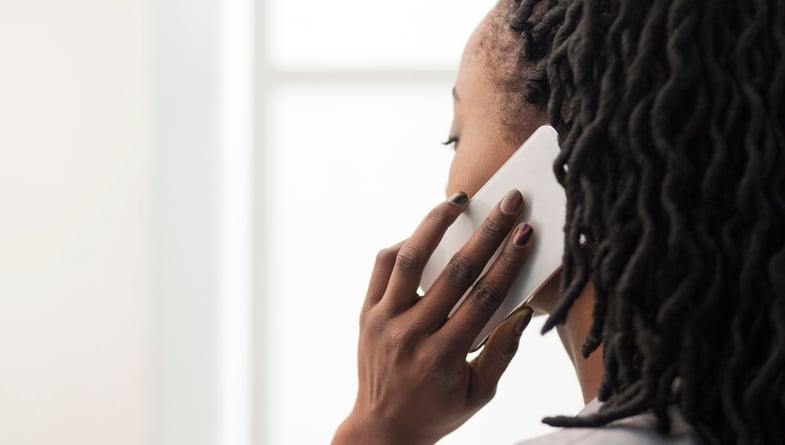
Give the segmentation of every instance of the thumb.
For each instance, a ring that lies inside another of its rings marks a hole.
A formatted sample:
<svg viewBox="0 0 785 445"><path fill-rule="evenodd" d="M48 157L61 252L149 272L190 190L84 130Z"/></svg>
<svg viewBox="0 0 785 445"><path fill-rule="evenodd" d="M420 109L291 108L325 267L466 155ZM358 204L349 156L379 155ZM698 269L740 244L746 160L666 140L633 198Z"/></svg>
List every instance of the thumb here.
<svg viewBox="0 0 785 445"><path fill-rule="evenodd" d="M473 363L478 384L475 388L481 393L475 395L480 399L487 402L494 396L497 384L500 378L517 352L520 337L532 318L533 312L531 308L525 306L518 309L496 328L485 343L483 350Z"/></svg>

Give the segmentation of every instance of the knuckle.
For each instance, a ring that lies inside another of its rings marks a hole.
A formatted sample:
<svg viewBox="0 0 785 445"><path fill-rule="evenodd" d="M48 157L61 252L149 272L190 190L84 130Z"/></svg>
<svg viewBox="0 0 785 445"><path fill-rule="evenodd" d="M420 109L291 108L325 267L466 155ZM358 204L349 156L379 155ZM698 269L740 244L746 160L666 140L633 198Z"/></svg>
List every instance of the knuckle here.
<svg viewBox="0 0 785 445"><path fill-rule="evenodd" d="M370 338L375 343L383 342L389 335L391 322L390 318L372 314L369 314L366 318L366 323L364 330L366 337Z"/></svg>
<svg viewBox="0 0 785 445"><path fill-rule="evenodd" d="M491 385L490 387L485 390L483 395L482 400L483 405L486 404L492 400L495 396L497 392L497 385Z"/></svg>
<svg viewBox="0 0 785 445"><path fill-rule="evenodd" d="M447 364L438 364L429 371L429 383L435 387L440 389L440 398L445 407L455 402L454 394L456 388L461 388L465 383L462 378L464 376L454 372L455 367Z"/></svg>
<svg viewBox="0 0 785 445"><path fill-rule="evenodd" d="M470 287L476 278L477 274L476 269L468 258L459 254L456 254L447 266L445 273L446 281L456 288L463 289Z"/></svg>
<svg viewBox="0 0 785 445"><path fill-rule="evenodd" d="M474 291L474 297L475 303L479 308L481 310L485 312L491 312L495 311L504 299L505 295L499 291L499 288L491 283L483 280L476 285Z"/></svg>
<svg viewBox="0 0 785 445"><path fill-rule="evenodd" d="M488 217L483 223L480 228L481 233L487 237L495 241L500 240L505 237L507 231L503 222L497 215L493 217Z"/></svg>
<svg viewBox="0 0 785 445"><path fill-rule="evenodd" d="M508 250L503 250L498 256L496 261L507 270L514 272L516 272L523 266L524 262L523 258L521 255L507 251Z"/></svg>
<svg viewBox="0 0 785 445"><path fill-rule="evenodd" d="M376 264L382 264L390 262L394 258L395 250L391 248L386 248L379 251L376 256Z"/></svg>
<svg viewBox="0 0 785 445"><path fill-rule="evenodd" d="M418 331L405 326L391 326L387 331L388 346L394 351L411 351L417 343Z"/></svg>
<svg viewBox="0 0 785 445"><path fill-rule="evenodd" d="M420 251L420 250L410 245L404 245L398 252L396 258L396 265L401 271L408 272L418 271L424 267L424 256Z"/></svg>
<svg viewBox="0 0 785 445"><path fill-rule="evenodd" d="M432 375L440 370L442 365L439 355L434 353L434 351L427 347L422 347L413 353L416 361L421 369ZM427 346L426 342L423 346Z"/></svg>
<svg viewBox="0 0 785 445"><path fill-rule="evenodd" d="M360 313L359 320L359 324L361 331L368 324L369 310L363 309Z"/></svg>
<svg viewBox="0 0 785 445"><path fill-rule="evenodd" d="M433 336L429 338L428 349L423 351L429 356L429 360L435 365L441 367L450 367L453 363L453 357L457 356L460 349L460 345L453 338L444 336Z"/></svg>
<svg viewBox="0 0 785 445"><path fill-rule="evenodd" d="M449 214L446 206L441 205L432 209L427 215L427 219L428 219L437 223L442 223L446 222L449 218Z"/></svg>
<svg viewBox="0 0 785 445"><path fill-rule="evenodd" d="M497 383L489 383L487 384L479 385L473 398L472 404L480 408L484 406L488 403L495 397L497 390Z"/></svg>
<svg viewBox="0 0 785 445"><path fill-rule="evenodd" d="M496 354L498 361L506 365L510 364L513 358L516 354L518 349L518 342L510 341L505 345L501 347L497 350Z"/></svg>
<svg viewBox="0 0 785 445"><path fill-rule="evenodd" d="M385 322L376 308L372 308L361 312L360 319L360 326L362 331L366 331L370 333L377 334L383 332L385 326Z"/></svg>

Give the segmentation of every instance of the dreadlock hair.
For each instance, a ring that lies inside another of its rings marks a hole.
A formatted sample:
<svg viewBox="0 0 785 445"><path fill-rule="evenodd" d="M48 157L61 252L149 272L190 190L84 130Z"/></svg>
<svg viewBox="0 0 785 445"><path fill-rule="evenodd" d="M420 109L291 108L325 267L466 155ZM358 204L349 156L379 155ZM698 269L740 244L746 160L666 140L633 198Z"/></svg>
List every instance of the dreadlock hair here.
<svg viewBox="0 0 785 445"><path fill-rule="evenodd" d="M598 426L650 410L656 415L661 432L671 429L667 406L676 403L705 444L785 444L785 92L785 3L781 0L515 0L510 27L521 36L520 62L535 66L525 85L526 101L547 107L549 119L558 131L562 150L553 168L567 195L564 265L560 302L544 327L546 331L563 322L574 301L591 279L596 295L593 324L582 353L587 356L603 344L605 373L598 396L604 407L594 416L546 418L545 422L555 426Z"/></svg>

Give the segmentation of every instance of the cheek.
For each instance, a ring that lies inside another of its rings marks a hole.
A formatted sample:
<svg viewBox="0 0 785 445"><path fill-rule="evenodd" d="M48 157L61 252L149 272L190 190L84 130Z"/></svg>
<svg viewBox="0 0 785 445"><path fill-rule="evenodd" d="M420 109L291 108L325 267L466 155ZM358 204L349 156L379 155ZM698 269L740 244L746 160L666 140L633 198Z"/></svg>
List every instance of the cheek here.
<svg viewBox="0 0 785 445"><path fill-rule="evenodd" d="M466 192L471 198L509 158L539 125L535 118L526 120L527 125L533 127L521 130L520 139L513 141L504 139L498 136L504 131L497 124L480 121L466 123L457 148L452 161L446 193L447 197L458 191Z"/></svg>
<svg viewBox="0 0 785 445"><path fill-rule="evenodd" d="M514 150L488 150L484 152L480 150L470 150L459 147L454 156L450 169L448 184L446 190L446 195L449 196L453 193L460 191L467 193L470 197L473 196L510 156Z"/></svg>
<svg viewBox="0 0 785 445"><path fill-rule="evenodd" d="M450 196L455 192L462 191L466 193L471 197L477 192L484 182L480 177L485 175L481 173L486 169L482 161L481 157L472 156L468 151L459 149L454 156L450 168L448 182L445 195Z"/></svg>

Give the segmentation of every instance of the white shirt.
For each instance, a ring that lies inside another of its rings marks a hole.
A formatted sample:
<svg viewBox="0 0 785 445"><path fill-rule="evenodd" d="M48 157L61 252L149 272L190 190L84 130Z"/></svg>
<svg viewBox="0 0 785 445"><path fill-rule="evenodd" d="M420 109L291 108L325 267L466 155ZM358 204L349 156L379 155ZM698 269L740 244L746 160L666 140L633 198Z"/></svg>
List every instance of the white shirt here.
<svg viewBox="0 0 785 445"><path fill-rule="evenodd" d="M695 437L692 429L683 419L678 409L674 406L669 413L672 421L672 431L670 435L662 435L657 432L657 424L656 417L651 413L645 413L613 422L604 427L592 428L565 428L553 433L541 437L518 443L517 445L611 445L617 444L632 445L697 445L698 441ZM595 397L577 416L587 416L598 412L602 404Z"/></svg>

